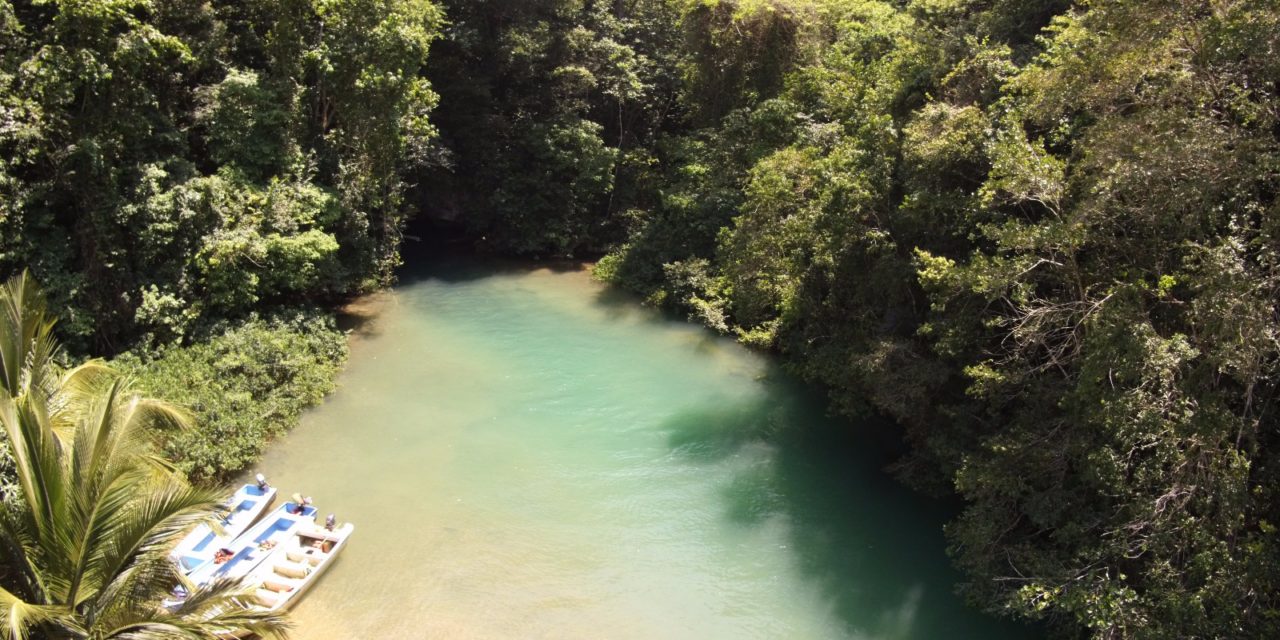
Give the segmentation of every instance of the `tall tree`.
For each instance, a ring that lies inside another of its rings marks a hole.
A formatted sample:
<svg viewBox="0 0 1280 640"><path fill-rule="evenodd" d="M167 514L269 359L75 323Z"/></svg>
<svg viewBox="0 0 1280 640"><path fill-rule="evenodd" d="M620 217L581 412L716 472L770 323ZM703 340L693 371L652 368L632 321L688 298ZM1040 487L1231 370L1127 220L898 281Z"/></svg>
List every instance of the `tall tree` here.
<svg viewBox="0 0 1280 640"><path fill-rule="evenodd" d="M397 262L401 227L413 208L405 197L410 171L431 161L434 130L427 118L436 100L423 74L428 48L440 29L441 13L430 0L317 0L209 2L147 0L0 2L0 276L28 266L47 283L65 318L60 329L75 351L111 355L146 340L164 344L186 338L197 328L266 307L328 300L387 283Z"/></svg>
<svg viewBox="0 0 1280 640"><path fill-rule="evenodd" d="M181 428L188 418L174 407L129 393L128 382L96 361L59 373L53 363L58 350L42 297L26 274L11 279L0 292L0 384L0 421L12 452L19 495L8 497L0 521L0 540L7 575L0 593L0 624L6 637L19 640L37 632L49 637L82 638L207 638L226 633L250 632L281 638L285 624L279 616L251 611L234 581L223 581L198 590L173 611L160 606L181 578L167 555L193 524L213 518L220 506L218 492L193 488L160 457L149 452L154 428Z"/></svg>

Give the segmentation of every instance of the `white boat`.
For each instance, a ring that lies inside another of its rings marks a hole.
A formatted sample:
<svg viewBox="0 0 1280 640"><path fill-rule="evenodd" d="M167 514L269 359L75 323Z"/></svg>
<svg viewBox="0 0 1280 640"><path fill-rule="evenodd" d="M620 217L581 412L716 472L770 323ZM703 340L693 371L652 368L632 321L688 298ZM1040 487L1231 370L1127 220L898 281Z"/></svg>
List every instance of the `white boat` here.
<svg viewBox="0 0 1280 640"><path fill-rule="evenodd" d="M244 580L245 585L254 589L257 608L268 611L280 611L287 610L296 604L333 562L338 553L342 551L355 528L351 522L332 529L314 523L295 531L265 560Z"/></svg>
<svg viewBox="0 0 1280 640"><path fill-rule="evenodd" d="M216 550L213 558L191 571L187 578L193 587L199 587L221 578L240 579L247 575L274 551L277 546L288 541L295 532L304 528L310 529L315 526L314 518L317 512L315 507L305 503L299 508L298 503L290 501L270 513L256 525L227 545ZM166 607L177 606L186 596L185 589L180 587L175 593L173 598L165 603Z"/></svg>
<svg viewBox="0 0 1280 640"><path fill-rule="evenodd" d="M185 575L213 559L215 552L239 536L259 519L276 498L277 489L266 485L259 475L259 483L244 484L227 502L228 515L221 520L221 534L208 524L199 525L178 544L171 556L181 572Z"/></svg>

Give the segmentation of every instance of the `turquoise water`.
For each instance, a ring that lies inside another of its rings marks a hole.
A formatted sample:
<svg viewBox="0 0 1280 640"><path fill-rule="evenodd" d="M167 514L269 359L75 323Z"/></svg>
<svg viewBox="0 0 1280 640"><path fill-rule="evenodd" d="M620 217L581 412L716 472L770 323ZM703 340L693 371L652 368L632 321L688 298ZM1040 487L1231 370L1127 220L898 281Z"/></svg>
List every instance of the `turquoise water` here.
<svg viewBox="0 0 1280 640"><path fill-rule="evenodd" d="M941 507L905 490L881 471L885 461L867 426L827 418L820 397L775 371L768 359L692 325L663 318L598 286L585 271L485 265L454 261L409 273L394 291L363 302L352 340L352 358L336 393L270 450L260 467L286 495L299 490L358 529L346 551L295 611L296 637L309 640L361 638L736 639L911 639L1027 637L1026 632L967 609L952 592L956 578L945 559Z"/></svg>

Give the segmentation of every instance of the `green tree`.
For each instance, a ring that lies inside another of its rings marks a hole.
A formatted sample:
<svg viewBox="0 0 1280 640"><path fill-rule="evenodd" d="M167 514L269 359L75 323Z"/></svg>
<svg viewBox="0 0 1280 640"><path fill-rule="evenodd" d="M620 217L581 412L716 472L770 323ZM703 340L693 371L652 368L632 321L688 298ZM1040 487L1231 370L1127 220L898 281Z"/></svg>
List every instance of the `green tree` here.
<svg viewBox="0 0 1280 640"><path fill-rule="evenodd" d="M947 529L973 601L993 612L1049 620L1063 631L1100 638L1269 637L1277 635L1277 523L1275 397L1280 349L1277 200L1277 39L1280 10L1265 0L1095 2L975 0L784 2L686 2L683 106L697 117L676 122L650 148L652 195L630 203L627 240L598 265L598 273L748 342L780 351L794 370L827 386L839 411L881 411L900 421L913 450L897 467L910 482L940 493L958 491L967 508ZM770 49L752 44L784 36L787 45Z"/></svg>
<svg viewBox="0 0 1280 640"><path fill-rule="evenodd" d="M46 282L65 318L59 329L76 352L112 355L143 340L178 341L200 326L274 305L321 301L387 283L397 262L401 226L413 208L405 196L408 171L431 161L435 131L428 117L436 98L422 74L428 48L440 28L440 11L428 0L190 2L183 0L52 1L0 4L0 212L0 275L29 267Z"/></svg>
<svg viewBox="0 0 1280 640"><path fill-rule="evenodd" d="M1010 79L1008 100L997 107L989 176L979 191L982 211L972 252L954 259L922 253L921 278L931 293L935 334L964 367L971 409L981 425L956 474L956 486L971 503L948 529L960 562L974 577L968 590L989 607L1079 625L1098 638L1271 637L1277 633L1275 587L1277 557L1271 522L1277 510L1269 470L1276 464L1271 421L1278 358L1276 292L1280 286L1274 229L1276 95L1252 88L1280 77L1263 51L1276 43L1274 5L1247 3L1092 3L1051 23L1044 53Z"/></svg>
<svg viewBox="0 0 1280 640"><path fill-rule="evenodd" d="M220 633L252 632L280 638L285 624L279 616L249 610L236 584L228 580L197 590L172 612L159 605L181 579L167 554L194 524L211 519L219 508L218 492L193 488L148 448L155 428L180 428L188 418L172 406L131 394L126 380L96 361L60 373L53 364L58 349L41 295L26 275L11 279L0 293L0 351L3 367L0 420L12 452L19 495L7 501L0 519L0 541L9 575L0 591L0 624L9 638L25 638L34 633L71 638L208 638Z"/></svg>

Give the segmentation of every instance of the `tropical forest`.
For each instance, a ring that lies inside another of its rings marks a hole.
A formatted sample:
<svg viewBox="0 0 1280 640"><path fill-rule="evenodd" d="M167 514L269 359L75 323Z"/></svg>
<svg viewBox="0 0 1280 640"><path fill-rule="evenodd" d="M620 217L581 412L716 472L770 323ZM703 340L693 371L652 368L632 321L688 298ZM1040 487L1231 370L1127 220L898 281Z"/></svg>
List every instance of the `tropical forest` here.
<svg viewBox="0 0 1280 640"><path fill-rule="evenodd" d="M1045 638L1108 640L1280 638L1280 4L1273 0L0 0L0 634L9 639L439 638L917 640Z"/></svg>

